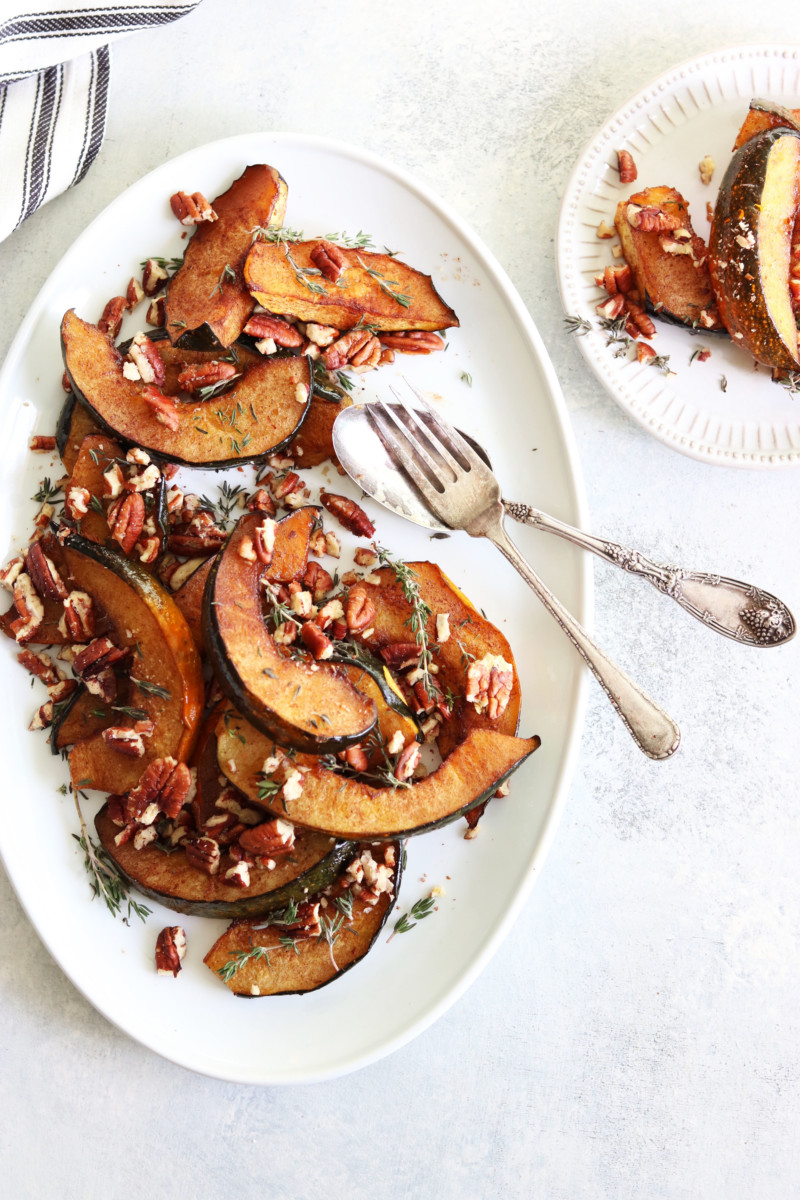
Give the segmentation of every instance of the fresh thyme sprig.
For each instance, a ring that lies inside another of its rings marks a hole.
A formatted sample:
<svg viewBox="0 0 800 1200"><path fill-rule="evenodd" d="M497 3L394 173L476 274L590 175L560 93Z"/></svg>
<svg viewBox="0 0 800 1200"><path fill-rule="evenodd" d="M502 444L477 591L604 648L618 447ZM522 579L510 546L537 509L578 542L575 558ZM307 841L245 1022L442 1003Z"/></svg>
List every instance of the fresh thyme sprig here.
<svg viewBox="0 0 800 1200"><path fill-rule="evenodd" d="M582 336L591 331L591 322L585 318L578 315L566 315L564 318L564 324L568 333L574 334L577 336Z"/></svg>
<svg viewBox="0 0 800 1200"><path fill-rule="evenodd" d="M201 400L206 401L224 392L241 377L241 372L220 380L215 383L199 389L197 394Z"/></svg>
<svg viewBox="0 0 800 1200"><path fill-rule="evenodd" d="M433 655L430 648L427 631L427 623L432 615L432 608L422 599L418 580L412 569L404 562L394 560L385 548L373 543L380 565L390 567L412 611L405 623L409 626L413 634L419 650L418 661L418 668L421 673L420 681L429 697L434 700L439 694L439 690L430 670Z"/></svg>
<svg viewBox="0 0 800 1200"><path fill-rule="evenodd" d="M368 266L363 260L360 255L356 255L357 260L366 273L376 280L381 291L388 295L404 308L409 308L411 301L410 295L393 290L399 285L399 281L389 279L376 269Z"/></svg>
<svg viewBox="0 0 800 1200"><path fill-rule="evenodd" d="M374 249L374 244L371 235L359 230L356 236L351 236L344 232L340 233L330 233L324 235L325 240L342 245L346 248L370 250Z"/></svg>
<svg viewBox="0 0 800 1200"><path fill-rule="evenodd" d="M140 262L140 268L143 269L146 267L148 260L154 262L163 269L171 271L177 271L183 264L183 256L171 258L168 259L160 256L152 256L151 258Z"/></svg>
<svg viewBox="0 0 800 1200"><path fill-rule="evenodd" d="M49 477L44 477L41 482L40 488L32 497L33 500L40 503L51 503L63 490L62 484L58 482L52 484Z"/></svg>
<svg viewBox="0 0 800 1200"><path fill-rule="evenodd" d="M218 290L222 294L224 282L236 283L236 273L230 264L226 263L215 286L210 294L212 298Z"/></svg>
<svg viewBox="0 0 800 1200"><path fill-rule="evenodd" d="M304 240L304 233L284 226L256 226L251 231L251 244L257 241L266 241L275 244L292 243Z"/></svg>
<svg viewBox="0 0 800 1200"><path fill-rule="evenodd" d="M225 962L222 967L217 969L218 976L226 983L230 982L233 977L250 961L265 959L268 967L271 965L269 948L261 946L254 946L248 951L238 952Z"/></svg>
<svg viewBox="0 0 800 1200"><path fill-rule="evenodd" d="M238 507L240 499L247 489L242 485L231 485L225 480L220 487L220 494L216 502L203 495L200 499L204 508L213 513L216 524L226 530L231 522L237 520L233 513L233 509Z"/></svg>
<svg viewBox="0 0 800 1200"><path fill-rule="evenodd" d="M345 915L341 913L337 916L329 916L322 915L320 918L320 933L317 940L320 942L324 941L328 944L330 959L335 971L338 972L339 968L333 953L335 944L338 939L345 920Z"/></svg>
<svg viewBox="0 0 800 1200"><path fill-rule="evenodd" d="M101 896L113 917L121 916L122 905L127 904L127 914L122 917L123 923L128 924L132 912L144 922L152 910L130 898L126 884L114 863L102 847L95 844L89 834L81 810L77 792L73 793L81 829L81 835L72 834L84 853L84 866L89 876L93 897Z"/></svg>
<svg viewBox="0 0 800 1200"><path fill-rule="evenodd" d="M327 295L327 291L325 287L320 284L313 281L312 276L321 277L321 270L314 268L304 268L299 266L292 257L288 244L284 245L284 253L287 261L293 271L298 282L314 294Z"/></svg>
<svg viewBox="0 0 800 1200"><path fill-rule="evenodd" d="M800 390L800 371L786 371L779 379L783 387L792 394L797 394Z"/></svg>
<svg viewBox="0 0 800 1200"><path fill-rule="evenodd" d="M434 910L434 898L432 894L427 897L419 900L413 905L409 913L403 915L395 922L394 933L405 933L416 927L417 923L430 915Z"/></svg>
<svg viewBox="0 0 800 1200"><path fill-rule="evenodd" d="M225 983L229 982L247 962L263 959L271 966L270 953L275 952L279 947L254 946L248 951L239 951L225 962L216 972ZM268 916L264 921L253 927L254 931L258 931L273 927L291 925L296 921L298 912L297 901L291 900L285 909L276 911ZM296 939L280 937L280 948L293 948L297 952Z"/></svg>
<svg viewBox="0 0 800 1200"><path fill-rule="evenodd" d="M136 678L131 675L130 682L142 692L145 694L152 695L167 700L171 699L171 694L168 689L149 681Z"/></svg>

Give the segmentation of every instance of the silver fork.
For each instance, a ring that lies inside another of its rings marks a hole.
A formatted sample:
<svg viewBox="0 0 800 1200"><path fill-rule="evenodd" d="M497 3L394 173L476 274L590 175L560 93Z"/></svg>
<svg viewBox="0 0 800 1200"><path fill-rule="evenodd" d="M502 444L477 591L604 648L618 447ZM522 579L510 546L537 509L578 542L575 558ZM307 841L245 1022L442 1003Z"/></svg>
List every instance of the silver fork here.
<svg viewBox="0 0 800 1200"><path fill-rule="evenodd" d="M605 654L530 567L504 529L501 487L493 472L458 433L427 402L410 383L420 412L410 407L395 386L390 388L402 412L378 398L366 407L385 444L421 494L434 516L451 528L489 539L518 571L584 659L641 750L652 759L664 760L677 750L681 734L676 724Z"/></svg>

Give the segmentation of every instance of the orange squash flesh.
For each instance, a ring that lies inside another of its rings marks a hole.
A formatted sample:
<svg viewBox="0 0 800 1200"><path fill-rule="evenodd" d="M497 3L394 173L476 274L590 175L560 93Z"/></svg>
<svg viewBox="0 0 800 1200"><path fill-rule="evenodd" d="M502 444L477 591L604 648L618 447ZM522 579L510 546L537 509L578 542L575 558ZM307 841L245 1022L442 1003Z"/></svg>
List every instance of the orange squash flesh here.
<svg viewBox="0 0 800 1200"><path fill-rule="evenodd" d="M327 461L337 463L332 436L333 425L338 414L342 409L352 405L352 400L344 395L339 403L324 398L315 393L312 399L308 414L298 434L287 449L287 453L294 457L301 468L305 469L317 466Z"/></svg>
<svg viewBox="0 0 800 1200"><path fill-rule="evenodd" d="M219 469L262 458L285 445L298 432L307 412L313 387L310 360L305 356L265 359L247 358L240 363L241 378L221 395L177 403L178 428L173 430L164 425L142 398L145 383L126 379L122 373L122 356L101 330L77 317L70 309L61 322L62 349L68 376L79 401L86 406L95 422L111 435L143 448L157 457L184 464ZM298 402L298 384L306 389Z"/></svg>
<svg viewBox="0 0 800 1200"><path fill-rule="evenodd" d="M275 169L266 165L250 165L227 191L211 202L219 220L198 225L186 248L183 264L168 283L166 301L166 328L172 341L176 342L186 334L205 325L222 347L228 347L239 337L254 307L254 302L242 281L242 269L256 226L282 225L287 201L287 185ZM227 268L234 273L234 279L230 279Z"/></svg>
<svg viewBox="0 0 800 1200"><path fill-rule="evenodd" d="M206 583L214 561L213 556L194 571L187 581L173 595L173 599L186 620L198 650L202 650L202 619L203 597Z"/></svg>
<svg viewBox="0 0 800 1200"><path fill-rule="evenodd" d="M248 997L310 992L338 979L368 953L394 905L399 879L395 879L395 896L384 893L373 907L369 907L359 898L354 898L352 918L343 923L333 946L315 936L297 941L295 948L281 944L282 929L273 927L258 929L257 922L235 922L218 940L204 958L206 965L217 974L235 956L249 953L255 947L264 947L268 956L248 959L225 984L235 995Z"/></svg>
<svg viewBox="0 0 800 1200"><path fill-rule="evenodd" d="M202 713L204 689L200 659L186 621L168 593L145 569L109 549L71 534L64 546L64 561L75 586L99 598L113 630L108 634L118 647L131 649L130 676L167 691L167 698L137 687L131 680L130 703L143 710L156 727L152 736L144 739L145 757L134 760L117 753L98 734L76 742L69 759L72 785L120 793L135 785L150 760L170 756L186 762L194 743Z"/></svg>
<svg viewBox="0 0 800 1200"><path fill-rule="evenodd" d="M310 254L319 241L287 243L254 242L245 262L244 279L254 298L271 312L347 330L362 322L384 331L445 329L459 324L456 314L440 297L430 278L392 257L359 250L341 249L346 267L335 284L318 275ZM326 289L322 293L312 292L297 276L304 271L311 272L313 285ZM391 291L409 299L405 306L382 288L381 283ZM380 280L369 273L368 269L380 273Z"/></svg>
<svg viewBox="0 0 800 1200"><path fill-rule="evenodd" d="M354 689L345 676L331 665L284 656L270 634L262 613L262 577L266 571L263 564L243 558L240 552L245 539L253 540L255 528L264 517L255 512L242 517L210 573L204 600L203 640L220 686L235 706L265 732L280 739L284 745L314 753L336 752L364 739L376 723L375 705ZM274 563L285 555L280 543L297 530L291 517L276 526ZM272 577L272 568L266 569L267 577Z"/></svg>
<svg viewBox="0 0 800 1200"><path fill-rule="evenodd" d="M100 435L102 431L84 406L78 403L72 391L66 398L59 417L56 433L56 442L66 473L72 474L84 437L91 435Z"/></svg>
<svg viewBox="0 0 800 1200"><path fill-rule="evenodd" d="M104 494L104 486L103 474L110 466L115 458L125 457L121 446L109 436L95 433L84 438L77 456L66 491L74 487L85 488L91 496L101 500ZM87 514L80 519L80 534L92 542L105 543L111 535L105 514L90 505Z"/></svg>
<svg viewBox="0 0 800 1200"><path fill-rule="evenodd" d="M280 792L261 801L275 813L299 825L351 839L364 840L419 834L446 824L491 797L514 770L540 746L539 737L521 738L475 728L428 777L406 788L377 788L326 769L310 756L299 756L285 770L300 768L304 777L300 797L286 801ZM264 761L274 753L274 744L237 715L218 727L218 760L221 768L250 799L258 796Z"/></svg>

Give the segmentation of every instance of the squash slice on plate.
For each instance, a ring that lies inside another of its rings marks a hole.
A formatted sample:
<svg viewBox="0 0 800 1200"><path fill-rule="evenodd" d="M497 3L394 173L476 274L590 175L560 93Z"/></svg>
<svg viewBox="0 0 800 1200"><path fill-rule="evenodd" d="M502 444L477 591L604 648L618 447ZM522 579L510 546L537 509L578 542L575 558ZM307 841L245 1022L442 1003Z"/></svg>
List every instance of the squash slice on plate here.
<svg viewBox="0 0 800 1200"><path fill-rule="evenodd" d="M734 155L721 184L713 218L710 241L711 275L722 318L734 341L760 362L778 369L795 370L800 366L797 325L790 289L791 245L800 202L800 132L781 126L762 133L745 142Z"/></svg>
<svg viewBox="0 0 800 1200"><path fill-rule="evenodd" d="M144 739L145 757L134 760L119 754L96 733L76 742L70 755L70 769L73 786L122 793L136 784L147 765L155 758L171 756L185 762L194 744L202 712L204 688L199 656L185 619L170 596L145 568L108 548L71 533L63 546L64 563L73 585L98 599L110 627L109 635L116 646L130 650L129 675L131 702L155 724L153 735Z"/></svg>
<svg viewBox="0 0 800 1200"><path fill-rule="evenodd" d="M345 331L362 322L382 331L445 329L459 324L456 314L440 297L429 276L423 274L392 257L360 250L340 249L346 267L335 284L319 274L311 255L319 240L295 243L276 243L256 241L249 252L244 269L244 281L255 299L271 312L309 322L321 323Z"/></svg>
<svg viewBox="0 0 800 1200"><path fill-rule="evenodd" d="M326 663L292 657L275 643L264 619L262 578L281 578L297 562L305 563L311 527L308 523L304 539L297 532L298 512L276 525L273 564L270 568L241 554L254 541L255 530L264 517L256 512L242 517L211 570L204 598L203 641L221 688L235 706L262 731L280 740L283 745L312 753L337 752L363 740L376 723L375 704L355 689L342 672Z"/></svg>
<svg viewBox="0 0 800 1200"><path fill-rule="evenodd" d="M274 168L260 164L249 166L227 191L211 202L218 218L215 222L199 224L186 248L182 265L169 281L166 298L166 327L172 341L176 342L193 331L205 327L220 346L227 347L237 340L254 307L254 302L242 281L242 269L256 227L282 224L287 201L287 185Z"/></svg>
<svg viewBox="0 0 800 1200"><path fill-rule="evenodd" d="M227 391L212 396L177 402L178 427L173 431L160 421L141 396L146 384L124 377L122 355L99 328L83 321L70 309L61 322L62 349L67 373L76 396L100 428L125 443L140 446L157 458L186 465L219 470L263 458L285 446L298 432L308 410L313 387L310 360L305 356L266 359L241 350L240 376Z"/></svg>

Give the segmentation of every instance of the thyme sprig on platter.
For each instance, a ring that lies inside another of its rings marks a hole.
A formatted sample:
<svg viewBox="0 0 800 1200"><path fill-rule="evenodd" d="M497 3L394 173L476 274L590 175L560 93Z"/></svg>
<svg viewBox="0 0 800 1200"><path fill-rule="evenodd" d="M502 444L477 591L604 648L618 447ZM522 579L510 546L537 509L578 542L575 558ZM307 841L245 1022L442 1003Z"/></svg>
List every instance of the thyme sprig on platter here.
<svg viewBox="0 0 800 1200"><path fill-rule="evenodd" d="M59 493L63 493L63 485L59 482L52 483L49 477L45 476L41 481L40 488L31 498L35 501L42 504L47 503L51 503L59 497ZM60 499L63 503L63 494Z"/></svg>
<svg viewBox="0 0 800 1200"><path fill-rule="evenodd" d="M374 244L371 236L360 229L357 234L353 236L349 235L345 232L337 233L330 233L323 235L325 240L338 244L350 249L355 249L374 250Z"/></svg>
<svg viewBox="0 0 800 1200"><path fill-rule="evenodd" d="M256 226L251 231L251 245L257 241L266 241L274 244L295 243L304 240L304 233L284 226Z"/></svg>
<svg viewBox="0 0 800 1200"><path fill-rule="evenodd" d="M313 294L324 295L328 294L326 288L312 279L312 277L321 277L322 273L318 268L308 268L300 267L292 257L288 243L284 247L284 253L287 261L293 271L298 282Z"/></svg>
<svg viewBox="0 0 800 1200"><path fill-rule="evenodd" d="M405 933L416 927L417 923L430 915L434 911L435 899L432 894L427 897L417 900L408 913L402 915L394 924L394 933Z"/></svg>
<svg viewBox="0 0 800 1200"><path fill-rule="evenodd" d="M127 885L114 863L103 848L95 843L89 834L81 809L77 792L72 792L81 828L81 835L72 834L84 853L84 866L89 878L94 898L100 896L113 917L122 916L123 923L129 926L132 913L144 922L151 912L148 907L132 899L128 891ZM123 905L127 906L126 914L122 915Z"/></svg>
<svg viewBox="0 0 800 1200"><path fill-rule="evenodd" d="M411 299L410 295L394 290L399 285L399 281L390 279L373 267L369 267L363 260L360 255L356 255L357 261L366 273L376 280L381 291L388 295L405 309L410 307Z"/></svg>
<svg viewBox="0 0 800 1200"><path fill-rule="evenodd" d="M218 526L227 530L231 522L237 519L233 514L233 509L239 507L241 498L248 490L242 485L232 485L224 480L220 487L220 493L218 498L215 502L205 495L200 497L203 507L212 513Z"/></svg>
<svg viewBox="0 0 800 1200"><path fill-rule="evenodd" d="M430 670L433 659L427 632L427 624L432 615L432 608L422 599L419 583L414 572L406 563L393 559L388 550L376 543L372 543L380 564L391 569L412 611L405 623L410 627L418 647L418 669L421 673L420 681L431 700L439 696L439 689Z"/></svg>
<svg viewBox="0 0 800 1200"><path fill-rule="evenodd" d="M282 949L292 948L297 952L297 943L299 939L281 936L277 947L253 946L250 950L237 952L215 971L226 984L250 961L265 960L268 967L271 966L270 954ZM257 925L253 926L254 931L284 926L290 926L297 921L298 907L296 900L291 900L285 909L277 910Z"/></svg>

